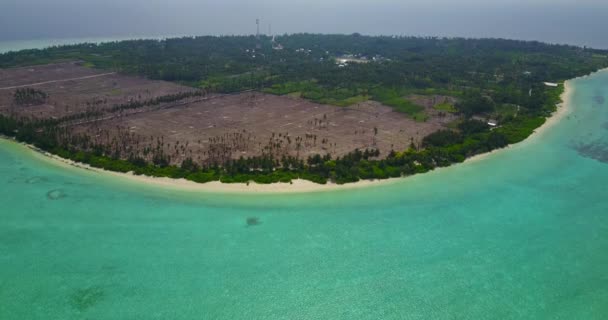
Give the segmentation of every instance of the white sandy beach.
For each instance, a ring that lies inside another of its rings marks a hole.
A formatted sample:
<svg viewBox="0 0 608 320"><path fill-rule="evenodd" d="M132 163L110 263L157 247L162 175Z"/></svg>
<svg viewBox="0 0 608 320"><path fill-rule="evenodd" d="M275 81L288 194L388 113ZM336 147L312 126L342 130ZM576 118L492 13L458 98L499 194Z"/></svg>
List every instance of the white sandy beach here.
<svg viewBox="0 0 608 320"><path fill-rule="evenodd" d="M225 193L296 193L319 192L334 190L343 190L390 184L400 181L408 177L383 180L368 180L342 185L331 183L323 185L300 179L287 183L262 184L252 183L247 184L243 183L229 184L216 181L202 184L183 179L161 178L135 175L131 173L121 173L108 171L66 159L48 153L40 152L31 146L30 151L41 159L66 167L87 170L96 174L108 175L134 182L152 185L173 190L180 190ZM488 153L478 155L467 159L465 163L477 162L506 151L514 147L519 146L539 138L545 132L565 117L571 110L569 103L574 92L573 86L568 81L564 82L565 89L562 95L562 102L558 107L556 112L526 140L518 144L514 145Z"/></svg>
<svg viewBox="0 0 608 320"><path fill-rule="evenodd" d="M246 193L250 192L257 193L296 193L319 192L333 190L343 190L366 187L400 181L403 178L396 178L384 180L363 180L358 182L341 185L333 183L328 183L324 185L301 179L294 180L290 183L257 184L252 182L248 184L242 183L224 183L217 181L205 183L198 183L184 179L177 179L162 177L154 177L125 173L115 172L93 167L87 164L80 163L51 154L47 152L43 152L30 145L26 145L33 156L56 165L66 168L77 168L81 170L86 170L95 174L100 174L139 183L175 190L226 193Z"/></svg>

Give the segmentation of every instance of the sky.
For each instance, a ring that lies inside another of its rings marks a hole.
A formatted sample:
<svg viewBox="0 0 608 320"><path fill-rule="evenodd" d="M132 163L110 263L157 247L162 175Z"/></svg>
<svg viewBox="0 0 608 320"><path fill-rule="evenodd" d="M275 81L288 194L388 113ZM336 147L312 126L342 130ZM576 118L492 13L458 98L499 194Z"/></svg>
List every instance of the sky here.
<svg viewBox="0 0 608 320"><path fill-rule="evenodd" d="M0 41L58 38L103 37L137 37L187 35L255 34L255 19L260 17L262 32L267 33L270 24L274 34L305 32L324 33L358 33L366 34L479 37L507 38L591 46L599 48L608 48L608 40L603 31L608 29L608 0L423 0L306 0L263 0L257 1L235 0L102 0L0 0Z"/></svg>

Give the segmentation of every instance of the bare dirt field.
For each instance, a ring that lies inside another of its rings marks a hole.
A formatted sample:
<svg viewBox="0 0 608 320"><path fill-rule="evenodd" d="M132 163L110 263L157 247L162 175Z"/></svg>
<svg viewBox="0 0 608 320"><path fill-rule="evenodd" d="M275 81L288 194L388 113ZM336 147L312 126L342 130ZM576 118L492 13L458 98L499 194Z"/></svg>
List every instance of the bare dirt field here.
<svg viewBox="0 0 608 320"><path fill-rule="evenodd" d="M406 150L413 140L416 144L425 136L443 127L440 120L434 118L424 123L416 122L389 108L374 102L368 102L347 108L316 104L300 99L256 93L235 94L173 108L142 113L101 123L88 124L80 130L89 131L105 131L117 126L128 132L146 137L164 137L164 142L174 146L178 143L183 145L187 143L193 154L202 159L210 157L220 160L226 156L232 157L260 155L264 152L271 152L279 156L284 154L304 156L329 153L334 156L343 155L356 149L377 148L385 155L391 150ZM190 154L175 154L176 160Z"/></svg>
<svg viewBox="0 0 608 320"><path fill-rule="evenodd" d="M83 67L76 62L9 69L0 69L0 112L14 112L39 118L59 118L92 110L101 110L131 101L144 100L166 95L194 90L191 88L174 84L169 82L148 80L141 78L125 76L110 72L101 71ZM13 95L17 88L32 88L43 91L49 95L48 101L43 104L24 107L12 105Z"/></svg>
<svg viewBox="0 0 608 320"><path fill-rule="evenodd" d="M431 116L427 122L417 122L376 102L365 102L349 107L339 107L317 104L298 98L271 95L251 92L230 95L204 96L198 99L183 99L152 108L146 107L69 124L76 132L91 135L98 143L110 143L114 140L133 145L131 150L141 150L152 146L155 141L162 140L162 146L170 156L172 163L179 163L188 156L200 162L214 161L272 153L276 156L290 155L304 158L316 154L330 154L335 157L343 155L356 149L377 148L384 157L392 149L397 151L407 149L412 142L418 145L423 137L443 127L453 116ZM108 109L115 105L196 90L191 88L167 82L149 80L90 69L73 62L53 65L0 70L0 113L9 113L40 118L59 118L93 109ZM44 104L32 106L15 106L12 102L15 86L30 87L49 93L49 100Z"/></svg>

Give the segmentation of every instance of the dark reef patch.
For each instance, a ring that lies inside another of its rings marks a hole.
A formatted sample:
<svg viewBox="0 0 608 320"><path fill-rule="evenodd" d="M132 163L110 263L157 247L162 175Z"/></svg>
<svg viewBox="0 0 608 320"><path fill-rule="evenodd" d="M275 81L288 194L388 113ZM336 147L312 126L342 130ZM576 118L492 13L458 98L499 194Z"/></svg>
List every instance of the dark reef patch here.
<svg viewBox="0 0 608 320"><path fill-rule="evenodd" d="M246 225L249 227L254 226L256 226L262 223L258 217L248 217L246 220Z"/></svg>
<svg viewBox="0 0 608 320"><path fill-rule="evenodd" d="M602 127L603 129L608 130L608 122L607 122L603 124Z"/></svg>
<svg viewBox="0 0 608 320"><path fill-rule="evenodd" d="M592 159L596 160L603 163L608 163L608 144L600 142L594 142L592 143L580 143L573 146L573 147L581 156Z"/></svg>
<svg viewBox="0 0 608 320"><path fill-rule="evenodd" d="M23 181L24 180L20 177L9 177L9 179L5 181L9 184L18 183L19 183Z"/></svg>
<svg viewBox="0 0 608 320"><path fill-rule="evenodd" d="M105 265L101 267L101 271L104 273L111 274L115 274L117 272L118 268L117 266L111 265Z"/></svg>
<svg viewBox="0 0 608 320"><path fill-rule="evenodd" d="M95 286L83 289L77 289L71 296L70 302L72 307L80 311L85 311L96 304L104 298L105 294L103 289Z"/></svg>
<svg viewBox="0 0 608 320"><path fill-rule="evenodd" d="M24 181L28 184L35 184L40 183L47 182L50 180L46 177L40 176L36 176L28 178Z"/></svg>
<svg viewBox="0 0 608 320"><path fill-rule="evenodd" d="M45 183L49 181L50 181L47 177L41 176L37 176L29 177L23 174L18 174L20 175L9 179L8 182L11 183L17 183L34 184Z"/></svg>
<svg viewBox="0 0 608 320"><path fill-rule="evenodd" d="M28 245L33 242L36 236L33 232L24 229L16 230L9 230L11 229L0 232L0 245L5 246L21 246Z"/></svg>
<svg viewBox="0 0 608 320"><path fill-rule="evenodd" d="M46 195L48 200L58 200L67 197L67 195L63 190L59 189L48 191Z"/></svg>
<svg viewBox="0 0 608 320"><path fill-rule="evenodd" d="M604 97L600 95L595 95L593 99L595 103L600 104L598 105L603 105L605 101L605 98Z"/></svg>

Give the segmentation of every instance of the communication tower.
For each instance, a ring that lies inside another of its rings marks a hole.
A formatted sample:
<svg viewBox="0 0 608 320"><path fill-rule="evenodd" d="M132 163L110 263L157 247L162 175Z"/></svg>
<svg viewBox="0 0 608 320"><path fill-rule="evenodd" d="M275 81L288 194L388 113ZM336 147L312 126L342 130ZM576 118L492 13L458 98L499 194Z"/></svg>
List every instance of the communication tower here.
<svg viewBox="0 0 608 320"><path fill-rule="evenodd" d="M260 18L256 19L256 24L257 28L256 35L256 49L261 49L260 34Z"/></svg>

